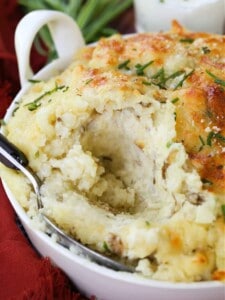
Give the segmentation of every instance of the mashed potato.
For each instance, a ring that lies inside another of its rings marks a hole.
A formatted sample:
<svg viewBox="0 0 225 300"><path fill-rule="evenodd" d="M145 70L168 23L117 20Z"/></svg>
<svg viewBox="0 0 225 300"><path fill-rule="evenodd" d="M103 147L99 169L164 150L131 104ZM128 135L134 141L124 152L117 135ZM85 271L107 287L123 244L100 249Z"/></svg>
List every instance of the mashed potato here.
<svg viewBox="0 0 225 300"><path fill-rule="evenodd" d="M175 22L170 33L140 34L125 39L118 35L100 41L97 45L84 48L64 72L46 82L35 83L21 100L16 110L5 126L6 136L27 155L32 169L36 172L43 182L41 190L45 213L64 230L90 247L106 254L115 255L136 266L136 270L144 276L159 280L190 282L208 280L225 280L225 226L223 213L225 206L225 101L225 38L221 36L187 32ZM24 176L2 166L1 175L31 218L35 219L37 212L35 198L31 187Z"/></svg>

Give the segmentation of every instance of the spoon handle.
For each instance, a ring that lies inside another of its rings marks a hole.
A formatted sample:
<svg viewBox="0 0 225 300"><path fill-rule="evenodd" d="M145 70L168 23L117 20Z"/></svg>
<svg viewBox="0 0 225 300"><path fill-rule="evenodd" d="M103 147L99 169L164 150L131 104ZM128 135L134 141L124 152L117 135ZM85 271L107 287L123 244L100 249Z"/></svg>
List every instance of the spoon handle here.
<svg viewBox="0 0 225 300"><path fill-rule="evenodd" d="M4 155L5 152L15 159L19 164L23 166L27 166L28 165L28 161L24 153L21 151L14 145L4 136L0 133L0 162L1 162L6 166L13 169L18 170L18 167L14 164L13 164L11 160L10 161L6 155Z"/></svg>

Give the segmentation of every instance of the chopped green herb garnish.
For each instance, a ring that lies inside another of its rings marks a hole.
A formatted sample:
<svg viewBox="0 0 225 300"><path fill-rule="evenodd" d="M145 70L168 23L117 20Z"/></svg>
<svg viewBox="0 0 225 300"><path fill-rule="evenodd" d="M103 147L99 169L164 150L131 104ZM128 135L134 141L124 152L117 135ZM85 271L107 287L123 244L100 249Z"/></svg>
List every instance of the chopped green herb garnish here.
<svg viewBox="0 0 225 300"><path fill-rule="evenodd" d="M152 85L152 83L147 81L142 81L142 84L150 86Z"/></svg>
<svg viewBox="0 0 225 300"><path fill-rule="evenodd" d="M136 64L135 66L136 70L136 74L139 76L145 75L144 74L144 70L154 62L153 60L143 65L139 64Z"/></svg>
<svg viewBox="0 0 225 300"><path fill-rule="evenodd" d="M42 80L29 79L28 82L33 83L40 83L41 81Z"/></svg>
<svg viewBox="0 0 225 300"><path fill-rule="evenodd" d="M110 250L107 243L104 241L103 244L103 250L107 252L110 252Z"/></svg>
<svg viewBox="0 0 225 300"><path fill-rule="evenodd" d="M166 147L169 148L170 148L173 143L174 142L170 141L168 143L167 141Z"/></svg>
<svg viewBox="0 0 225 300"><path fill-rule="evenodd" d="M213 117L213 113L209 110L206 110L206 115L208 118L212 118Z"/></svg>
<svg viewBox="0 0 225 300"><path fill-rule="evenodd" d="M145 221L146 226L149 227L151 226L149 225L151 225L149 221Z"/></svg>
<svg viewBox="0 0 225 300"><path fill-rule="evenodd" d="M0 126L5 126L6 124L5 120L4 119L0 119Z"/></svg>
<svg viewBox="0 0 225 300"><path fill-rule="evenodd" d="M165 79L165 72L163 67L159 69L159 71L154 74L151 78L154 79L159 79L157 78L163 79L161 78Z"/></svg>
<svg viewBox="0 0 225 300"><path fill-rule="evenodd" d="M224 218L225 221L225 204L222 204L221 206L222 214Z"/></svg>
<svg viewBox="0 0 225 300"><path fill-rule="evenodd" d="M199 139L201 143L201 147L200 145L199 151L201 151L205 145L205 142L202 137L203 136L199 136Z"/></svg>
<svg viewBox="0 0 225 300"><path fill-rule="evenodd" d="M30 103L26 105L29 110L32 111L36 110L37 108L41 106L41 103L39 102L34 102Z"/></svg>
<svg viewBox="0 0 225 300"><path fill-rule="evenodd" d="M213 185L213 181L212 183L210 180L203 178L201 180L203 184L207 185L211 185L209 186Z"/></svg>
<svg viewBox="0 0 225 300"><path fill-rule="evenodd" d="M158 86L163 89L165 89L165 85L166 81L165 76L165 71L163 67L151 77L152 81L153 84Z"/></svg>
<svg viewBox="0 0 225 300"><path fill-rule="evenodd" d="M85 81L85 85L87 85L94 80L92 79L94 78L91 78Z"/></svg>
<svg viewBox="0 0 225 300"><path fill-rule="evenodd" d="M62 90L62 92L66 92L68 90L68 86L62 85L63 86L59 86L56 84L54 88L45 92L33 101L26 104L25 105L30 111L34 111L35 110L39 107L41 106L41 105L40 101L45 97L51 95L55 92L59 90Z"/></svg>
<svg viewBox="0 0 225 300"><path fill-rule="evenodd" d="M204 54L207 54L211 52L211 51L207 46L203 46L205 47L202 47L202 50Z"/></svg>
<svg viewBox="0 0 225 300"><path fill-rule="evenodd" d="M122 69L129 70L131 69L128 67L129 62L130 64L130 59L127 60L118 65L118 69Z"/></svg>
<svg viewBox="0 0 225 300"><path fill-rule="evenodd" d="M178 102L179 100L179 98L177 97L173 99L170 101L174 104Z"/></svg>
<svg viewBox="0 0 225 300"><path fill-rule="evenodd" d="M215 133L214 136L216 139L224 143L225 143L225 137L219 133Z"/></svg>
<svg viewBox="0 0 225 300"><path fill-rule="evenodd" d="M185 71L184 70L180 70L178 71L177 71L173 73L169 76L166 78L166 81L170 79L173 79L180 76L181 75L185 73Z"/></svg>
<svg viewBox="0 0 225 300"><path fill-rule="evenodd" d="M224 87L225 87L225 80L221 79L212 73L208 70L206 70L206 73L215 80L214 81L214 82Z"/></svg>
<svg viewBox="0 0 225 300"><path fill-rule="evenodd" d="M175 86L174 90L175 90L179 87L182 87L184 82L187 78L193 74L194 70L190 71L189 73L185 74L181 81Z"/></svg>
<svg viewBox="0 0 225 300"><path fill-rule="evenodd" d="M159 0L160 3L165 3L165 0Z"/></svg>
<svg viewBox="0 0 225 300"><path fill-rule="evenodd" d="M12 116L14 116L16 112L19 108L19 106L15 107L15 108L12 113Z"/></svg>
<svg viewBox="0 0 225 300"><path fill-rule="evenodd" d="M215 133L214 132L210 132L208 135L207 140L206 142L208 146L212 146L212 140L214 136Z"/></svg>
<svg viewBox="0 0 225 300"><path fill-rule="evenodd" d="M194 41L194 39L192 38L184 38L180 39L180 42L185 43L193 43Z"/></svg>
<svg viewBox="0 0 225 300"><path fill-rule="evenodd" d="M112 158L110 156L106 156L105 155L101 156L101 159L108 161L112 161Z"/></svg>
<svg viewBox="0 0 225 300"><path fill-rule="evenodd" d="M38 158L40 154L40 152L38 151L36 151L34 156L36 157L34 158Z"/></svg>
<svg viewBox="0 0 225 300"><path fill-rule="evenodd" d="M203 139L202 136L199 136L199 139L202 145L203 145L204 147L205 143Z"/></svg>
<svg viewBox="0 0 225 300"><path fill-rule="evenodd" d="M214 138L220 141L221 142L225 143L225 137L219 133L211 132L208 134L207 141L207 145L212 146L212 139Z"/></svg>
<svg viewBox="0 0 225 300"><path fill-rule="evenodd" d="M174 113L174 118L175 122L177 118L177 113L175 111Z"/></svg>

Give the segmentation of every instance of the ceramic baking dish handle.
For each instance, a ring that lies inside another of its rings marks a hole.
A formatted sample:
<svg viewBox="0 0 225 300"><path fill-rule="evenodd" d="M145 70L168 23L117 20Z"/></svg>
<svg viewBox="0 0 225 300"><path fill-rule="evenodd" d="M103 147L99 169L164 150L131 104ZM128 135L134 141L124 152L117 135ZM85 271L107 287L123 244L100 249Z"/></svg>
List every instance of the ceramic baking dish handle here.
<svg viewBox="0 0 225 300"><path fill-rule="evenodd" d="M23 87L32 76L33 78L33 72L30 65L30 54L32 45L34 40L37 33L44 25L48 25L50 31L57 51L59 58L56 60L63 60L64 65L71 60L75 52L84 45L84 41L83 37L79 28L72 18L65 14L57 11L47 10L38 10L27 14L19 23L16 29L15 36L15 46L18 64L19 74L21 86ZM50 63L52 64L56 62Z"/></svg>

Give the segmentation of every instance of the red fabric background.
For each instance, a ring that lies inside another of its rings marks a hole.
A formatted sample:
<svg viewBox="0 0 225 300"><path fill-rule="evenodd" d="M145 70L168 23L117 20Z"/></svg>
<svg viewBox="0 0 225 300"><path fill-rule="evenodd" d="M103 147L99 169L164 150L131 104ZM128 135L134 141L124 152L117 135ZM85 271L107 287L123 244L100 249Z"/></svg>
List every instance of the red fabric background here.
<svg viewBox="0 0 225 300"><path fill-rule="evenodd" d="M16 223L16 216L4 192L2 185L0 183L0 299L9 300L7 299L26 300L54 300L52 299L67 300L77 300L86 299L77 293L63 272L57 268L53 266L48 258L41 258L32 247ZM18 8L17 1L13 0L0 0L0 117L3 117L8 106L19 89L18 73L14 48L14 33L16 25L23 14L21 10ZM34 53L34 67L37 68L41 66L43 62L43 58Z"/></svg>

